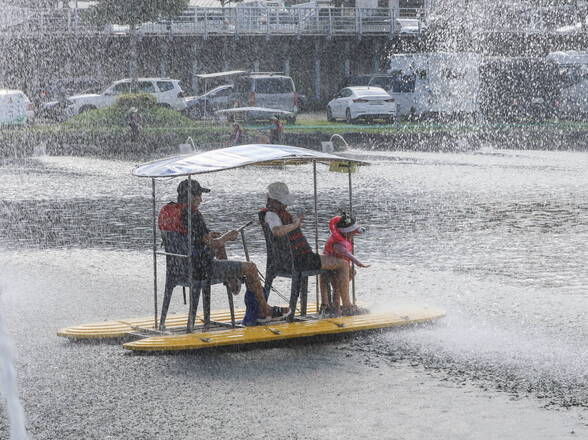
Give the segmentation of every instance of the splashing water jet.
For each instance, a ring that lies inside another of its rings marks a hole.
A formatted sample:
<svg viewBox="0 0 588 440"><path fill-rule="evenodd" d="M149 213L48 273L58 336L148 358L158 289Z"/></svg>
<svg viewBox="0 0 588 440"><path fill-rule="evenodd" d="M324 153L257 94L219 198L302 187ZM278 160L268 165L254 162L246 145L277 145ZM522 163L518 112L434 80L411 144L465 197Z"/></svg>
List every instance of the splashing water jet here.
<svg viewBox="0 0 588 440"><path fill-rule="evenodd" d="M6 401L8 418L10 427L10 440L28 440L29 438L26 430L25 417L24 411L18 395L18 390L14 363L12 346L5 328L3 319L0 313L0 390Z"/></svg>

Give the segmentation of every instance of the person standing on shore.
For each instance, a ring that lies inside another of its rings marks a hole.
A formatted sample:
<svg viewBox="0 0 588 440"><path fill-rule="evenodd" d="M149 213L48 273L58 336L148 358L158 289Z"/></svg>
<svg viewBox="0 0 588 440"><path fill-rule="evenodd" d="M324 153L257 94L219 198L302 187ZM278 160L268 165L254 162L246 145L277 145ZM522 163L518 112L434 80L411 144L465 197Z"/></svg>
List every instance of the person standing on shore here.
<svg viewBox="0 0 588 440"><path fill-rule="evenodd" d="M235 121L233 124L233 130L231 134L230 146L234 146L241 145L243 142L243 131L239 123Z"/></svg>
<svg viewBox="0 0 588 440"><path fill-rule="evenodd" d="M137 107L131 107L129 111L128 120L128 124L131 132L131 136L132 140L137 140L139 135L140 127L142 120L141 116L138 111Z"/></svg>
<svg viewBox="0 0 588 440"><path fill-rule="evenodd" d="M269 139L271 144L281 144L284 130L282 122L280 121L278 117L274 115L271 119L272 125L269 132Z"/></svg>

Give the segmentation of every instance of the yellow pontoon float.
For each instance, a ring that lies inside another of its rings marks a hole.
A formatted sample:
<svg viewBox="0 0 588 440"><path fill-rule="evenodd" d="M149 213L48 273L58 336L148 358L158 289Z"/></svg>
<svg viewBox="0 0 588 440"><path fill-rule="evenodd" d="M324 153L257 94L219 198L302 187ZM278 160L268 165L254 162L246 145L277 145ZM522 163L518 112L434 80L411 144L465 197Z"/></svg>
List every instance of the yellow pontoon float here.
<svg viewBox="0 0 588 440"><path fill-rule="evenodd" d="M354 316L326 317L319 314L315 303L307 303L305 290L300 298L300 307L296 307L300 290L291 289L290 308L298 313L286 321L277 321L264 325L245 327L239 324L245 313L244 309L234 309L232 295L228 292L230 311L210 311L210 280L198 281L192 278L192 264L186 264L188 271L186 283L178 284L188 288L189 306L187 314L164 316L167 308L164 304L161 320L159 320L157 255L190 261L192 252L190 239L185 253L170 252L166 247L165 252L158 250L158 239L156 193L156 180L186 176L190 181L192 176L250 166L304 164L309 163L313 164L315 227L315 247L318 252L317 164L328 164L331 170L348 173L349 190L349 213L353 212L351 176L357 167L368 163L331 154L291 146L277 145L251 144L171 157L141 165L134 169L133 175L151 179L153 223L154 316L82 325L59 330L57 335L74 340L118 338L135 338L123 344L124 349L143 351L159 351L186 350L274 341L289 339L381 329L433 321L444 316L444 311L419 307L406 307L383 313L368 313ZM201 290L203 294L203 315L196 313ZM248 254L244 234L241 228L241 234L247 260ZM356 299L354 279L352 283L353 303ZM189 231L191 219L188 215Z"/></svg>

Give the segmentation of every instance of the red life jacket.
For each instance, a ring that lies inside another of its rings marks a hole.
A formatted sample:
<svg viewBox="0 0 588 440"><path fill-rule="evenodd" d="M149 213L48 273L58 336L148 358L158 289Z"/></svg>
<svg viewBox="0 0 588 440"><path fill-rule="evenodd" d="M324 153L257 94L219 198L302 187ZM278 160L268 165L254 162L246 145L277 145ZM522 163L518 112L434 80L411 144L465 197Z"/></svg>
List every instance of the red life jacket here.
<svg viewBox="0 0 588 440"><path fill-rule="evenodd" d="M325 245L323 253L326 255L334 256L345 259L346 261L350 261L350 259L342 255L337 254L334 248L334 244L339 244L343 245L348 252L352 254L352 244L349 240L345 238L337 228L336 225L342 217L337 216L332 218L329 222L329 229L331 233Z"/></svg>
<svg viewBox="0 0 588 440"><path fill-rule="evenodd" d="M187 230L183 225L181 220L182 216L182 211L185 207L185 204L170 202L163 207L160 211L158 218L158 225L160 230L165 231L178 232L187 236L188 232Z"/></svg>
<svg viewBox="0 0 588 440"><path fill-rule="evenodd" d="M305 255L313 253L312 249L300 228L296 228L287 234L290 245L292 250L292 254L295 259ZM283 225L288 225L293 223L293 218L289 212L285 210L280 210L278 211L274 211L279 217ZM265 221L265 215L269 210L266 208L260 210L262 221Z"/></svg>

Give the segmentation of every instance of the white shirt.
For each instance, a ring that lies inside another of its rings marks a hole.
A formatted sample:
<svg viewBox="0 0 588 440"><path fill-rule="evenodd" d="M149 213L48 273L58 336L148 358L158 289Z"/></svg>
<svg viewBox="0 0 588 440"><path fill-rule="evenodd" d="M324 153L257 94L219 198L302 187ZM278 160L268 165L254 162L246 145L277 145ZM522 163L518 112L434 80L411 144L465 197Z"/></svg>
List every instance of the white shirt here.
<svg viewBox="0 0 588 440"><path fill-rule="evenodd" d="M271 211L267 211L265 215L265 221L268 225L271 231L273 231L273 228L277 226L282 226L283 224L280 218L277 213Z"/></svg>

